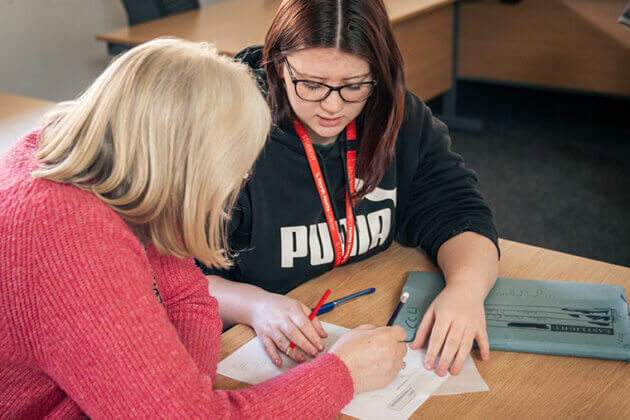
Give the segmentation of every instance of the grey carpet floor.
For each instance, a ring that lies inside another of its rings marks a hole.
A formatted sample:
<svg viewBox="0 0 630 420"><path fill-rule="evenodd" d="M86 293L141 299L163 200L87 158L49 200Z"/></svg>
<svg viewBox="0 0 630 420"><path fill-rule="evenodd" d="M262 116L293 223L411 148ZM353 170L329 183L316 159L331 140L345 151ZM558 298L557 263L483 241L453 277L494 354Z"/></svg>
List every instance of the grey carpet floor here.
<svg viewBox="0 0 630 420"><path fill-rule="evenodd" d="M464 156L467 165L479 174L479 186L492 207L500 237L630 267L630 101L571 93L545 91L468 82L459 82L458 114L483 119L484 129L479 133L451 130L454 150ZM435 112L441 110L440 99L428 103Z"/></svg>

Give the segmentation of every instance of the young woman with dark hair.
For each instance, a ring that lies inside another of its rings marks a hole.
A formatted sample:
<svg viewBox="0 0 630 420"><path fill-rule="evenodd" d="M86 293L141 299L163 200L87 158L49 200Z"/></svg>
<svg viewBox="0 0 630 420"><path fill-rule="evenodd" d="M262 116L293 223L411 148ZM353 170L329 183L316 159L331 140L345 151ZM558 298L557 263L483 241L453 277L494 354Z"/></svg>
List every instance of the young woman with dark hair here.
<svg viewBox="0 0 630 420"><path fill-rule="evenodd" d="M281 294L342 264L362 260L388 248L396 236L403 245L422 248L442 269L447 284L424 316L411 347L416 349L428 340L427 369L436 368L437 374L458 373L476 338L484 361L489 357L483 303L498 274L498 242L491 212L477 188L476 174L465 167L461 157L452 152L448 130L415 95L406 90L402 59L382 0L291 0L283 2L270 28L263 47L251 47L237 55L257 73L261 89L266 94L275 125L271 137L239 199L231 220L230 246L239 252L232 269L222 271L205 269L214 295L220 300L223 322L251 324L274 362L281 363L277 349L287 352L292 341L303 351L292 351L288 354L297 361L305 360L305 354L316 355L326 334L318 320L308 321L309 308ZM441 351L440 364L434 364Z"/></svg>

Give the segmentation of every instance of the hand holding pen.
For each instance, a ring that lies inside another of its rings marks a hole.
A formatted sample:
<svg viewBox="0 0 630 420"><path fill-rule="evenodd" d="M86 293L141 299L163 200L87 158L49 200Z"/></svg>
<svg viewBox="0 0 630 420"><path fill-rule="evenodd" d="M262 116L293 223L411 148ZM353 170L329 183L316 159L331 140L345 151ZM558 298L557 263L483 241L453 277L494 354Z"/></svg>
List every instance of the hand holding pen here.
<svg viewBox="0 0 630 420"><path fill-rule="evenodd" d="M286 354L294 361L300 363L306 361L307 357L314 357L324 350L323 340L327 335L317 317L310 320L311 309L299 301L287 296L264 291L256 300L256 302L252 307L249 323L255 331L267 354L276 366L282 366L281 352ZM292 341L298 347L292 350L288 349Z"/></svg>
<svg viewBox="0 0 630 420"><path fill-rule="evenodd" d="M317 316L328 312L332 310L336 307L344 303L361 296L373 293L377 289L373 288L370 288L350 295L325 304L324 303L332 291L328 288L314 309L313 308L309 316L309 320L311 321ZM291 342L290 346L288 351L295 349L295 343Z"/></svg>
<svg viewBox="0 0 630 420"><path fill-rule="evenodd" d="M325 301L331 292L331 290L327 289L316 306L311 312L309 316L309 320L311 321L313 320ZM295 343L291 342L289 347L289 351L294 349L295 347Z"/></svg>
<svg viewBox="0 0 630 420"><path fill-rule="evenodd" d="M355 395L361 392L384 387L389 384L392 380L405 365L405 358L407 351L407 346L405 342L406 334L405 330L399 326L392 326L398 314L406 301L409 297L409 293L405 292L401 297L386 327L375 327L371 325L362 325L343 335L331 348L330 352L337 355L345 363L349 369L355 385ZM362 291L346 298L373 292Z"/></svg>
<svg viewBox="0 0 630 420"><path fill-rule="evenodd" d="M255 331L269 357L277 366L281 366L282 360L279 355L279 351L287 354L290 358L299 363L304 362L307 356L314 357L324 349L322 338L328 337L317 317L313 315L313 311L300 302L287 296L266 292L258 300L250 324ZM374 292L374 287L350 295L325 304L317 311L317 315L328 312L343 303ZM295 343L295 348L291 348L290 343Z"/></svg>

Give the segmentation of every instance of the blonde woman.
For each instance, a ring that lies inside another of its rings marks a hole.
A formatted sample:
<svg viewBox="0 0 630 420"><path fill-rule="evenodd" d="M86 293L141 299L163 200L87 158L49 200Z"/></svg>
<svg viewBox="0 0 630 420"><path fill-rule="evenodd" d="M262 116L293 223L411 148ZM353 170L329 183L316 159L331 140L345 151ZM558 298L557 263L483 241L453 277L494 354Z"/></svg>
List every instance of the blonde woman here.
<svg viewBox="0 0 630 420"><path fill-rule="evenodd" d="M226 268L229 264L224 232L239 187L266 141L270 125L269 110L247 68L219 55L209 45L162 39L139 46L116 60L77 100L63 103L46 116L41 130L24 136L0 160L0 418L63 418L244 417L333 417L356 393L386 385L400 369L405 350L403 329L362 327L347 334L327 353L275 379L245 390L213 391L222 327L215 299L208 294L208 283L190 258L194 257L213 267Z"/></svg>

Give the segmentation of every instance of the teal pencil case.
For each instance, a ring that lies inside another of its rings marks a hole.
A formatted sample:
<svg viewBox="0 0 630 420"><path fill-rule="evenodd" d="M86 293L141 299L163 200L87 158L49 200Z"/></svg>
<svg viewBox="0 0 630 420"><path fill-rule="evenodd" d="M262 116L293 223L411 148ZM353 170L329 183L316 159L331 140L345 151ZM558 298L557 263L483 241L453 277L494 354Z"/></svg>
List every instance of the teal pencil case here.
<svg viewBox="0 0 630 420"><path fill-rule="evenodd" d="M600 284L503 278L499 278L484 303L490 348L496 350L622 360L630 361L630 329L627 300L623 286ZM403 327L407 333L406 341L412 341L425 311L445 285L443 276L439 273L421 272L411 272L401 293L408 292L410 297L399 313L394 323Z"/></svg>

